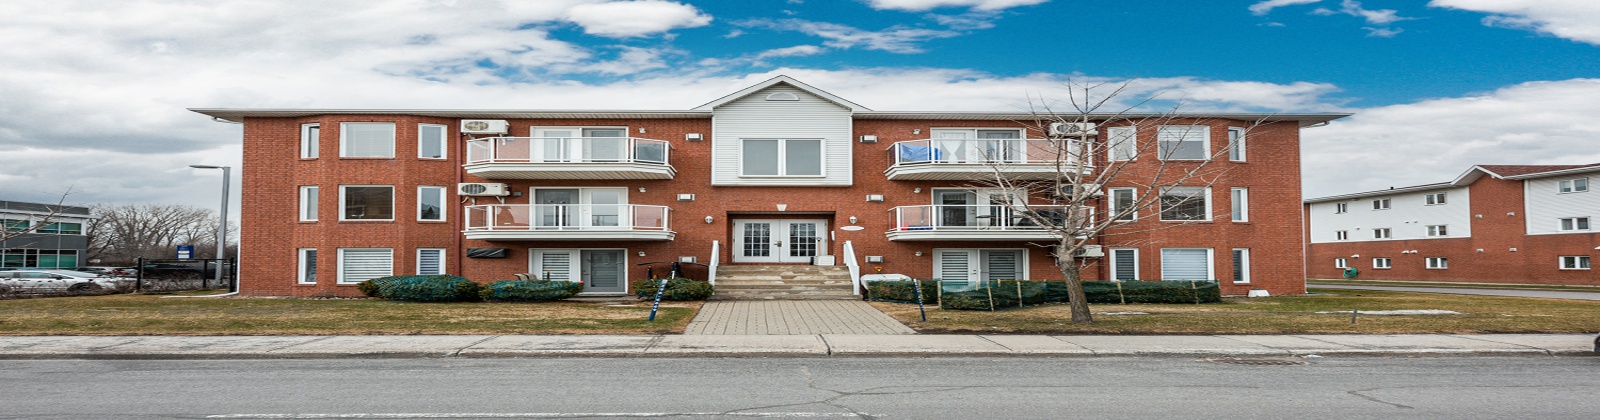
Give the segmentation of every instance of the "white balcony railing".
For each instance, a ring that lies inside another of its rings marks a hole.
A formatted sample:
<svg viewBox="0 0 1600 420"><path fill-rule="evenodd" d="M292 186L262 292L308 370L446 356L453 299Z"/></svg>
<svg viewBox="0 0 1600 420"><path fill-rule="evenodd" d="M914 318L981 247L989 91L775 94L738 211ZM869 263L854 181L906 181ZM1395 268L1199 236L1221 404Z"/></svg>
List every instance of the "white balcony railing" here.
<svg viewBox="0 0 1600 420"><path fill-rule="evenodd" d="M669 161L670 146L667 141L632 137L495 137L470 140L467 144L467 164L496 163L637 163L666 165Z"/></svg>
<svg viewBox="0 0 1600 420"><path fill-rule="evenodd" d="M1043 231L1040 221L1053 225L1060 225L1068 220L1070 206L1030 205L1026 211L998 205L922 205L918 206L902 206L891 209L893 220L891 232L946 231L1004 231L1008 230L1023 231ZM1078 216L1071 220L1082 225L1092 222L1092 209L1080 206Z"/></svg>
<svg viewBox="0 0 1600 420"><path fill-rule="evenodd" d="M664 206L623 204L559 204L539 205L517 204L496 204L492 205L473 205L466 208L466 230L469 234L475 232L558 232L569 231L588 232L643 231L670 232L668 224L669 208Z"/></svg>
<svg viewBox="0 0 1600 420"><path fill-rule="evenodd" d="M1076 141L1065 139L1060 140L1046 139L927 139L896 142L889 147L890 166L917 164L1012 164L1018 165L1067 163L1074 164L1080 161L1076 155L1079 151L1075 146Z"/></svg>

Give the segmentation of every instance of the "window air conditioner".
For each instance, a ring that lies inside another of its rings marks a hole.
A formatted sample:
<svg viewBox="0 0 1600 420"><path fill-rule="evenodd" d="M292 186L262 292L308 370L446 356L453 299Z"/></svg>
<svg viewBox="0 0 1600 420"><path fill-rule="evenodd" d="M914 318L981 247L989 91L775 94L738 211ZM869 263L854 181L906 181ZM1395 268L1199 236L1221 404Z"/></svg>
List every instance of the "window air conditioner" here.
<svg viewBox="0 0 1600 420"><path fill-rule="evenodd" d="M1074 123L1056 122L1049 125L1049 134L1061 136L1090 135L1096 135L1098 130L1095 123Z"/></svg>
<svg viewBox="0 0 1600 420"><path fill-rule="evenodd" d="M1080 185L1089 192L1088 197L1100 197L1104 195L1102 185L1090 183ZM1073 195L1073 190L1076 185L1072 184L1064 184L1059 186L1056 194L1060 197L1069 197Z"/></svg>
<svg viewBox="0 0 1600 420"><path fill-rule="evenodd" d="M458 186L458 195L463 196L506 196L510 194L509 185L502 183L460 183Z"/></svg>
<svg viewBox="0 0 1600 420"><path fill-rule="evenodd" d="M460 129L461 133L468 134L498 134L502 135L507 134L509 125L506 120L484 120L470 119L468 120L462 120Z"/></svg>
<svg viewBox="0 0 1600 420"><path fill-rule="evenodd" d="M1085 258L1097 258L1104 257L1104 252L1101 245L1085 245L1074 252L1074 257Z"/></svg>

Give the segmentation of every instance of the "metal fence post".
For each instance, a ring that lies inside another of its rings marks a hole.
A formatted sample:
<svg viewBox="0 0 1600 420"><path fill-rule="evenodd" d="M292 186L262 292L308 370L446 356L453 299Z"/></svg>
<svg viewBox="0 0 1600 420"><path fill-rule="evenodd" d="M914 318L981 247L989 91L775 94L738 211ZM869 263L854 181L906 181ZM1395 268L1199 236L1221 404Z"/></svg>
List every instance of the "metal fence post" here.
<svg viewBox="0 0 1600 420"><path fill-rule="evenodd" d="M142 285L145 274L145 266L143 257L136 257L136 263L137 267L136 271L135 286L135 292L139 292L142 291Z"/></svg>

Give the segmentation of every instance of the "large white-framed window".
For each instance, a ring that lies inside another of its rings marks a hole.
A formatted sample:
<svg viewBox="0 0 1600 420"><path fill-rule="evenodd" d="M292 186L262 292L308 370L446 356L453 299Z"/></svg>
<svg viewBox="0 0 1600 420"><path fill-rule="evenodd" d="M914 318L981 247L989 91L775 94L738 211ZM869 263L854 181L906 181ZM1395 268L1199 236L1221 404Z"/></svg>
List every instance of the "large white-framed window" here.
<svg viewBox="0 0 1600 420"><path fill-rule="evenodd" d="M1137 128L1133 126L1105 127L1107 135L1108 147L1108 159L1112 161L1124 161L1133 160L1137 153Z"/></svg>
<svg viewBox="0 0 1600 420"><path fill-rule="evenodd" d="M823 139L741 139L741 176L754 177L824 177Z"/></svg>
<svg viewBox="0 0 1600 420"><path fill-rule="evenodd" d="M1232 187L1231 191L1232 221L1237 222L1248 222L1249 202L1248 189L1243 187Z"/></svg>
<svg viewBox="0 0 1600 420"><path fill-rule="evenodd" d="M1250 250L1246 248L1235 248L1232 250L1233 264L1233 270L1232 279L1234 283L1250 283Z"/></svg>
<svg viewBox="0 0 1600 420"><path fill-rule="evenodd" d="M634 219L629 218L630 212L627 189L610 187L591 188L585 187L547 187L541 186L530 189L530 194L533 198L533 222L536 229L553 228L612 228L628 226L641 222L640 218L649 219L651 215L633 214ZM651 213L665 218L665 213Z"/></svg>
<svg viewBox="0 0 1600 420"><path fill-rule="evenodd" d="M1437 193L1431 193L1425 195L1425 205L1439 205L1446 204L1446 200L1447 194L1444 192L1439 192Z"/></svg>
<svg viewBox="0 0 1600 420"><path fill-rule="evenodd" d="M1211 220L1210 187L1190 187L1178 186L1176 187L1164 187L1160 199L1160 221L1204 221Z"/></svg>
<svg viewBox="0 0 1600 420"><path fill-rule="evenodd" d="M1443 237L1448 235L1447 225L1427 225L1426 228L1428 237Z"/></svg>
<svg viewBox="0 0 1600 420"><path fill-rule="evenodd" d="M395 158L395 124L391 122L341 122L340 127L340 158Z"/></svg>
<svg viewBox="0 0 1600 420"><path fill-rule="evenodd" d="M1343 214L1348 212L1348 203L1335 203L1335 214Z"/></svg>
<svg viewBox="0 0 1600 420"><path fill-rule="evenodd" d="M1558 193L1569 193L1588 192L1588 180L1585 176L1584 178L1578 178L1558 181Z"/></svg>
<svg viewBox="0 0 1600 420"><path fill-rule="evenodd" d="M1349 232L1346 230L1339 230L1335 232L1336 240L1342 241L1349 240Z"/></svg>
<svg viewBox="0 0 1600 420"><path fill-rule="evenodd" d="M389 276L393 276L393 248L339 248L338 253L338 265L337 284L352 284L376 278Z"/></svg>
<svg viewBox="0 0 1600 420"><path fill-rule="evenodd" d="M1372 206L1373 210L1387 210L1391 208L1391 201L1387 198L1382 199L1377 199L1372 201Z"/></svg>
<svg viewBox="0 0 1600 420"><path fill-rule="evenodd" d="M339 194L340 204L340 220L370 220L377 221L394 220L394 187L389 185L341 185Z"/></svg>
<svg viewBox="0 0 1600 420"><path fill-rule="evenodd" d="M1563 218L1559 219L1559 226L1561 231L1586 231L1590 229L1590 221L1589 217L1571 217L1569 218Z"/></svg>
<svg viewBox="0 0 1600 420"><path fill-rule="evenodd" d="M1163 160L1208 160L1210 156L1210 127L1203 125L1182 125L1180 126L1159 126L1157 136L1159 157Z"/></svg>
<svg viewBox="0 0 1600 420"><path fill-rule="evenodd" d="M1135 203L1137 195L1137 188L1119 187L1117 188L1111 188L1107 191L1110 196L1109 205L1109 211L1117 221L1132 221L1137 219L1137 213ZM1128 213L1123 214L1124 210Z"/></svg>
<svg viewBox="0 0 1600 420"><path fill-rule="evenodd" d="M319 186L301 186L299 189L299 221L318 221L318 206Z"/></svg>
<svg viewBox="0 0 1600 420"><path fill-rule="evenodd" d="M1139 253L1137 248L1114 248L1110 250L1111 265L1111 279L1117 281L1127 281L1139 279L1138 255Z"/></svg>
<svg viewBox="0 0 1600 420"><path fill-rule="evenodd" d="M448 130L445 125L433 124L418 124L418 159L446 159L447 151L447 136Z"/></svg>
<svg viewBox="0 0 1600 420"><path fill-rule="evenodd" d="M418 199L417 212L417 221L442 221L446 220L446 188L439 186L419 186L417 195Z"/></svg>
<svg viewBox="0 0 1600 420"><path fill-rule="evenodd" d="M1248 130L1243 127L1228 127L1229 145L1229 161L1242 162L1246 160L1246 134Z"/></svg>
<svg viewBox="0 0 1600 420"><path fill-rule="evenodd" d="M1334 261L1334 267L1339 269L1343 269L1348 268L1348 259L1344 258L1336 258Z"/></svg>
<svg viewBox="0 0 1600 420"><path fill-rule="evenodd" d="M416 259L416 273L419 275L435 275L444 274L443 266L445 258L445 249L441 248L418 248Z"/></svg>
<svg viewBox="0 0 1600 420"><path fill-rule="evenodd" d="M298 250L297 284L315 284L317 281L317 250L314 248L302 248Z"/></svg>
<svg viewBox="0 0 1600 420"><path fill-rule="evenodd" d="M1214 280L1213 257L1211 248L1161 248L1161 264L1162 280Z"/></svg>
<svg viewBox="0 0 1600 420"><path fill-rule="evenodd" d="M1392 238L1392 233L1391 228L1374 228L1373 231L1373 239L1388 239Z"/></svg>
<svg viewBox="0 0 1600 420"><path fill-rule="evenodd" d="M301 125L300 132L300 157L303 159L314 159L319 158L320 150L320 123L308 123Z"/></svg>
<svg viewBox="0 0 1600 420"><path fill-rule="evenodd" d="M1374 269L1390 269L1392 266L1392 262L1390 258L1373 258L1372 261Z"/></svg>
<svg viewBox="0 0 1600 420"><path fill-rule="evenodd" d="M1559 268L1562 270L1590 270L1590 256L1559 256Z"/></svg>
<svg viewBox="0 0 1600 420"><path fill-rule="evenodd" d="M1448 269L1448 259L1445 257L1425 257L1425 265L1427 269Z"/></svg>

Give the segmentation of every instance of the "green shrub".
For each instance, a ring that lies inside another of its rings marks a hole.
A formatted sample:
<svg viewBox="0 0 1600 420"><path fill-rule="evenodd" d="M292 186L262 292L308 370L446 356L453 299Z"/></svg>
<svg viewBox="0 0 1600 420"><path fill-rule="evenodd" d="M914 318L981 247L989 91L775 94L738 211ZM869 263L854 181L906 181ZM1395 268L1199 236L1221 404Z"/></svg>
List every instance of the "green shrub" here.
<svg viewBox="0 0 1600 420"><path fill-rule="evenodd" d="M560 300L571 297L582 291L584 285L580 282L553 281L543 280L504 280L490 283L482 287L481 296L483 300L494 302L534 302Z"/></svg>
<svg viewBox="0 0 1600 420"><path fill-rule="evenodd" d="M890 280L870 281L866 283L866 287L869 299L876 301L883 301L909 303L916 303L917 299L914 281ZM939 283L934 281L922 281L921 285L924 303L930 304L938 302L938 296Z"/></svg>
<svg viewBox="0 0 1600 420"><path fill-rule="evenodd" d="M1220 286L1214 281L1084 281L1083 285L1087 301L1093 304L1154 303L1183 304L1215 303L1221 301ZM1068 303L1070 299L1065 281L1016 281L1004 280L978 283L972 290L964 290L960 287L944 291L940 299L940 308L982 310L1015 308L1046 303Z"/></svg>
<svg viewBox="0 0 1600 420"><path fill-rule="evenodd" d="M667 288L661 300L674 301L705 300L714 294L713 286L709 283L682 278L675 278L668 281ZM654 299L660 280L638 280L631 283L638 297L645 299Z"/></svg>
<svg viewBox="0 0 1600 420"><path fill-rule="evenodd" d="M449 275L428 275L424 276L396 276L371 280L377 285L377 297L391 300L421 302L448 302L477 301L481 299L480 293L481 285L461 277Z"/></svg>
<svg viewBox="0 0 1600 420"><path fill-rule="evenodd" d="M382 298L381 289L385 286L392 283L412 276L389 276L366 280L357 284L357 289L367 296L372 297Z"/></svg>
<svg viewBox="0 0 1600 420"><path fill-rule="evenodd" d="M1183 304L1214 303L1222 301L1219 283L1206 281L1124 281L1120 282L1102 281L1085 281L1084 285L1085 293L1090 303L1166 303Z"/></svg>

